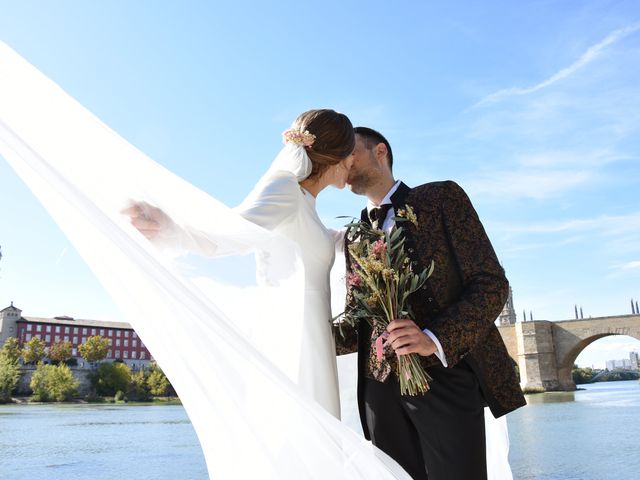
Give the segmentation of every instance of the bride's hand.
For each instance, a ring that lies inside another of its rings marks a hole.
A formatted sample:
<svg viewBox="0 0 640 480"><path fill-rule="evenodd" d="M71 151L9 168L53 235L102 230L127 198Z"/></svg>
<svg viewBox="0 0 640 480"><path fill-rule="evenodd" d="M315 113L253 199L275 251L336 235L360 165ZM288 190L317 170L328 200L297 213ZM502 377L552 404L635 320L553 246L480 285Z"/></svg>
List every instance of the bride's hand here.
<svg viewBox="0 0 640 480"><path fill-rule="evenodd" d="M157 239L160 234L169 230L174 223L170 217L162 210L145 202L133 202L120 212L129 217L130 223L150 241Z"/></svg>

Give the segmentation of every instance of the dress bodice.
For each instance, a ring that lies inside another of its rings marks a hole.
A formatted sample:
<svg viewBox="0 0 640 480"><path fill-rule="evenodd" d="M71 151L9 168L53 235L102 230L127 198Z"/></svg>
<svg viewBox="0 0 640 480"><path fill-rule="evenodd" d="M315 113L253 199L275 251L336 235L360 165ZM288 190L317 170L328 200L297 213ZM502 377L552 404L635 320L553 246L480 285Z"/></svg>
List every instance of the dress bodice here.
<svg viewBox="0 0 640 480"><path fill-rule="evenodd" d="M288 171L275 172L269 179L263 179L236 210L240 215L254 223L277 233L294 242L299 247L304 266L306 290L317 290L329 294L329 273L335 257L335 237L325 228L317 214L315 197L299 185L295 176Z"/></svg>

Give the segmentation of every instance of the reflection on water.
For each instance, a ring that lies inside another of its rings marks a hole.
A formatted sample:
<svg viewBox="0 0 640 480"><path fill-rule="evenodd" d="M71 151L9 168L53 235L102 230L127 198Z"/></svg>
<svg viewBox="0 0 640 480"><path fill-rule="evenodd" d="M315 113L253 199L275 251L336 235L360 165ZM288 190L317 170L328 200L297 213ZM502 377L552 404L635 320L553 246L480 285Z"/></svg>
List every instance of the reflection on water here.
<svg viewBox="0 0 640 480"><path fill-rule="evenodd" d="M177 405L0 405L0 480L111 480L115 478L138 478L146 480L207 480L206 467L196 436L183 408ZM511 443L510 459L516 480L591 480L636 478L640 469L640 456L638 448L638 427L640 423L640 385L637 381L591 384L578 391L527 395L528 405L508 415Z"/></svg>
<svg viewBox="0 0 640 480"><path fill-rule="evenodd" d="M528 405L508 415L511 444L510 458L515 480L578 480L627 479L636 478L640 469L640 455L638 451L638 434L640 423L640 384L636 381L609 382L583 386L584 390L573 392L563 392L527 395Z"/></svg>
<svg viewBox="0 0 640 480"><path fill-rule="evenodd" d="M544 403L554 403L575 402L575 392L548 392L550 393L526 395L528 405L532 405Z"/></svg>

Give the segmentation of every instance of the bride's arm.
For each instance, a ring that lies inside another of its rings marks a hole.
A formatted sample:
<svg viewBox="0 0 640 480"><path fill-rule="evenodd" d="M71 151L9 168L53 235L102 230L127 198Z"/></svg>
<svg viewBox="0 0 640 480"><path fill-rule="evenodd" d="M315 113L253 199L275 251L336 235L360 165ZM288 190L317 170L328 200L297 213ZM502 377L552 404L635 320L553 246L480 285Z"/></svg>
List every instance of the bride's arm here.
<svg viewBox="0 0 640 480"><path fill-rule="evenodd" d="M247 220L267 230L273 230L295 211L299 195L299 185L293 176L284 172L277 172L271 178L258 184L243 203L234 209L225 209L217 214L226 216L226 222L218 218L219 226L207 221L203 223L198 221L200 227L186 223L176 221L162 209L143 201L132 201L121 213L129 217L130 223L152 243L160 248L167 248L184 252L191 252L206 256L227 255L230 249L225 247L219 248L221 242L228 246L228 238L234 236L234 230L228 223L235 223Z"/></svg>
<svg viewBox="0 0 640 480"><path fill-rule="evenodd" d="M231 209L245 219L268 230L273 230L295 212L300 196L300 187L296 179L290 172L276 172L267 180L261 181L240 205Z"/></svg>
<svg viewBox="0 0 640 480"><path fill-rule="evenodd" d="M335 248L336 256L340 254L343 255L344 253L344 245L346 229L336 230L328 228L327 230L333 238Z"/></svg>

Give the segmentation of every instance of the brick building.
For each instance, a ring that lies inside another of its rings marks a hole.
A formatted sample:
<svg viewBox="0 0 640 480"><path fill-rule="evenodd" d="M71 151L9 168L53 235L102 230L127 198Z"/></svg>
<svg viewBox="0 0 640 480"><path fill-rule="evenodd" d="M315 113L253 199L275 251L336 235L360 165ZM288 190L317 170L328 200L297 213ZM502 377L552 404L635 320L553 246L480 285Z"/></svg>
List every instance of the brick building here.
<svg viewBox="0 0 640 480"><path fill-rule="evenodd" d="M17 337L21 347L33 337L43 340L47 348L56 342L69 341L72 345L72 357L76 359L79 367L88 367L77 348L92 336L101 336L109 340L109 349L106 360L120 359L129 366L135 369L148 365L152 357L140 338L128 323L78 319L66 316L60 316L52 318L28 317L22 316L22 311L12 304L0 311L0 348L9 337Z"/></svg>

